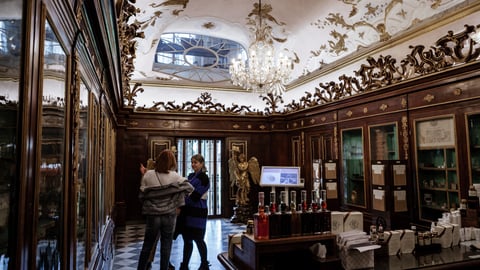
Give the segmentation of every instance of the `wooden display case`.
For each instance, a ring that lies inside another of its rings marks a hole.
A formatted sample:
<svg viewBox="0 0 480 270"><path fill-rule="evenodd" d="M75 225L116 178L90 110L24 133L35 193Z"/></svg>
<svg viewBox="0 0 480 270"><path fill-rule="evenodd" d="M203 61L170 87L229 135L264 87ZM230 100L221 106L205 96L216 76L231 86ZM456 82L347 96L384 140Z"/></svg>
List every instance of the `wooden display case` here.
<svg viewBox="0 0 480 270"><path fill-rule="evenodd" d="M415 134L416 174L416 181L418 193L419 216L420 220L435 221L442 216L443 212L459 207L460 200L459 183L457 175L457 156L456 145L455 120L453 116L448 115L434 118L417 119L414 126Z"/></svg>

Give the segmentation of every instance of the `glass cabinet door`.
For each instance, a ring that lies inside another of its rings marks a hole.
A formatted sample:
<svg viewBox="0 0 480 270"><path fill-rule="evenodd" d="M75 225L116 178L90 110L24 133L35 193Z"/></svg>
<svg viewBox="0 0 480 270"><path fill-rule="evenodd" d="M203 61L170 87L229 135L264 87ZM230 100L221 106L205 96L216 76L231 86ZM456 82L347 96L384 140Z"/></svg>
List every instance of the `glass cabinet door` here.
<svg viewBox="0 0 480 270"><path fill-rule="evenodd" d="M65 93L66 89L65 80L66 55L50 25L47 20L45 27L43 76L43 94L41 118L41 136L40 140L41 148L41 160L40 169L41 177L39 183L37 242L37 269L47 269L56 269L60 267L61 248L63 228L62 223L64 207L63 202L64 198L65 138Z"/></svg>
<svg viewBox="0 0 480 270"><path fill-rule="evenodd" d="M362 128L342 130L342 164L344 187L344 200L347 204L351 204L361 206L365 206L365 192L364 169L364 160L363 137L363 132Z"/></svg>
<svg viewBox="0 0 480 270"><path fill-rule="evenodd" d="M6 9L6 4L2 2L2 10L9 10L0 15L0 259L0 269L9 269L8 266L13 265L13 261L10 257L15 252L15 247L13 244L17 241L16 224L16 213L12 213L12 209L18 208L15 194L20 184L16 179L17 151L20 147L17 147L17 123L19 103L19 90L21 78L21 57L23 48L22 39L22 1L18 1L19 4L11 5Z"/></svg>
<svg viewBox="0 0 480 270"><path fill-rule="evenodd" d="M480 112L479 114L475 114L467 116L468 134L469 145L470 157L470 170L471 184L480 184Z"/></svg>
<svg viewBox="0 0 480 270"><path fill-rule="evenodd" d="M370 146L371 150L370 152L372 161L377 160L397 160L399 156L398 149L397 128L397 124L387 124L389 125L370 126L369 129Z"/></svg>
<svg viewBox="0 0 480 270"><path fill-rule="evenodd" d="M418 200L420 208L420 219L431 221L436 220L441 217L443 212L447 211L451 208L457 208L459 205L459 187L457 175L457 160L455 140L455 126L453 117L438 118L416 121L415 125L416 153L416 159L417 167L416 176L418 191Z"/></svg>

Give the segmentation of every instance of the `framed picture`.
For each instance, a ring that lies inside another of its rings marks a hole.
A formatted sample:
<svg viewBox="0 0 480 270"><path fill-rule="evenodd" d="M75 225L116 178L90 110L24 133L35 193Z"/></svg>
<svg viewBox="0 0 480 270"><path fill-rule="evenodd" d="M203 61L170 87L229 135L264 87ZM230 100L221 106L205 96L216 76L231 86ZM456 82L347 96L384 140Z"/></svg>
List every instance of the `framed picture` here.
<svg viewBox="0 0 480 270"><path fill-rule="evenodd" d="M419 121L416 123L417 137L417 143L418 147L423 148L446 147L455 147L455 134L454 117L448 117L446 118L441 118Z"/></svg>
<svg viewBox="0 0 480 270"><path fill-rule="evenodd" d="M166 149L171 149L171 141L168 139L152 139L150 143L150 156L154 161L158 154L162 151Z"/></svg>

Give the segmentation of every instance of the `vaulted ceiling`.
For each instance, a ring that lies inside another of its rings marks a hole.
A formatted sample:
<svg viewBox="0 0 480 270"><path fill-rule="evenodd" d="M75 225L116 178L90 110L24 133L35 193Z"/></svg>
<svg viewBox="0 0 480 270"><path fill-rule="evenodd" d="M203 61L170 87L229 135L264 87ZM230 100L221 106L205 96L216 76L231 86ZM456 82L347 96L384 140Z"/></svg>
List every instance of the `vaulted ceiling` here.
<svg viewBox="0 0 480 270"><path fill-rule="evenodd" d="M343 59L354 56L358 52L380 44L387 46L391 39L413 29L420 23L431 20L439 20L460 9L471 5L476 1L444 0L273 0L263 0L261 11L263 22L272 27L276 50L289 56L293 61L293 69L290 81L292 83L314 76L323 68L334 65ZM145 36L137 39L135 65L132 81L157 85L182 85L186 87L199 86L217 87L232 90L240 90L231 84L228 79L215 81L200 82L195 79L172 75L155 68L154 61L161 35L167 33L188 33L198 35L204 35L237 42L247 48L254 38L248 24L249 19L259 14L257 0L136 0L136 16L131 17L129 23L136 23ZM213 65L199 68L207 72L215 70Z"/></svg>

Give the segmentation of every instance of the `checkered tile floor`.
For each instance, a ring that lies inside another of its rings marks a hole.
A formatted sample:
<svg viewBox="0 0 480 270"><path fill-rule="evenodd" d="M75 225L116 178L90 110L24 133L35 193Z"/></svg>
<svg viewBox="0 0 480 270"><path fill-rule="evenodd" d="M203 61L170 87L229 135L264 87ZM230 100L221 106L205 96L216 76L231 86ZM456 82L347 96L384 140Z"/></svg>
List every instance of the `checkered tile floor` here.
<svg viewBox="0 0 480 270"><path fill-rule="evenodd" d="M133 270L137 269L138 258L142 247L144 234L144 224L135 224L117 228L116 231L116 245L113 269L118 270ZM208 248L208 257L211 264L210 270L224 270L225 268L218 262L217 255L228 250L228 234L233 234L245 231L245 225L232 223L227 219L210 219L207 223L207 229L205 238ZM174 241L171 256L171 262L178 270L182 260L183 246L183 241L181 236ZM195 246L188 269L195 270L200 266L200 257ZM155 258L152 267L153 270L159 269L159 246L157 246Z"/></svg>

